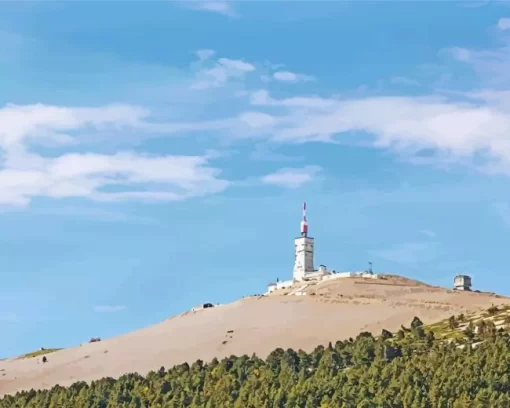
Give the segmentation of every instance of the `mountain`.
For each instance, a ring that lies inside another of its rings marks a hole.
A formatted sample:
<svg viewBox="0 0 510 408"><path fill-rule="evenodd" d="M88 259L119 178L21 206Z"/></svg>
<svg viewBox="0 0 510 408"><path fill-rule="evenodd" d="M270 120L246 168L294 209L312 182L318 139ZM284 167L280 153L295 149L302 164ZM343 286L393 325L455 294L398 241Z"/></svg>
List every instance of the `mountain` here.
<svg viewBox="0 0 510 408"><path fill-rule="evenodd" d="M169 367L186 362L192 363L198 359L207 361L232 355L256 355L263 358L277 348L312 351L316 346L347 339L365 331L379 334L383 328L394 332L417 316L426 324L446 319L453 315L472 314L495 305L510 305L510 298L488 293L454 291L394 275L385 275L380 279L346 278L318 283L306 284L290 289L277 291L265 296L249 296L232 303L183 313L153 326L113 338L57 351L47 354L48 363L42 364L40 353L36 357L16 358L0 361L0 394L4 395L21 390L47 388L57 384L64 386L80 381L90 381L109 376L114 377L133 372L144 374L162 366Z"/></svg>
<svg viewBox="0 0 510 408"><path fill-rule="evenodd" d="M361 332L356 338L316 347L310 354L300 350L276 348L263 360L256 356L231 356L205 363L199 360L191 364L183 363L168 370L163 367L144 376L135 373L123 375L117 379L105 378L89 383L77 382L67 388L56 386L50 390L26 391L0 399L0 408L55 408L62 407L85 408L144 408L263 408L429 408L433 407L472 408L508 408L510 404L510 378L508 374L508 362L510 358L510 307L506 305L498 307L492 306L485 312L454 316L433 325L426 325L415 316L408 327L403 326L394 334L384 329L377 338L368 332Z"/></svg>

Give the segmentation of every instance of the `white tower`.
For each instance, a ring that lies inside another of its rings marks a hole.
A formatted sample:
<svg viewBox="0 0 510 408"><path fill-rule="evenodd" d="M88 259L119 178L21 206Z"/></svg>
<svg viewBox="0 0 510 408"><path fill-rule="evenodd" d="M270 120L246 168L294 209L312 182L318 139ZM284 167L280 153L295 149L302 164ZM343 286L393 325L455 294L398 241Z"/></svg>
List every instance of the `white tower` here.
<svg viewBox="0 0 510 408"><path fill-rule="evenodd" d="M294 280L299 281L303 280L307 274L314 272L313 253L314 255L314 239L308 236L308 226L306 216L306 202L304 202L303 209L303 219L301 223L301 237L295 239L295 261L293 275Z"/></svg>

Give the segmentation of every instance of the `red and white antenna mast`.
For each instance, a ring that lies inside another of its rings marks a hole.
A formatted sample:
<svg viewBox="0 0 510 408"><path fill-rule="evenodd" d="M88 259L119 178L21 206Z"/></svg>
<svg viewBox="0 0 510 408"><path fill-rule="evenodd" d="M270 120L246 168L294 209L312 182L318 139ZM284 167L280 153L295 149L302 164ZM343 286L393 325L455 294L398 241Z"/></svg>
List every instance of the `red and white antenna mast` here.
<svg viewBox="0 0 510 408"><path fill-rule="evenodd" d="M303 219L301 223L301 236L303 237L307 237L308 230L308 226L306 216L306 200L303 204Z"/></svg>

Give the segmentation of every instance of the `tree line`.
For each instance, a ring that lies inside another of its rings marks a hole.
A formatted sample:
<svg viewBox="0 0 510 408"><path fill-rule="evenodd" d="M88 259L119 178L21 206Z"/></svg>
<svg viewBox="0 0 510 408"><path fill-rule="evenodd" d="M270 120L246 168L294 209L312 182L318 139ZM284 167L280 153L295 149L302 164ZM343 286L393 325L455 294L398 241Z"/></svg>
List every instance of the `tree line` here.
<svg viewBox="0 0 510 408"><path fill-rule="evenodd" d="M403 327L395 334L385 330L376 338L369 332L360 333L356 338L316 347L312 352L276 349L264 360L254 355L234 356L206 363L199 360L190 365L185 363L167 370L163 367L146 375L128 374L117 379L106 378L89 383L78 382L68 387L56 386L48 390L20 392L0 399L0 408L178 408L182 407L229 408L504 408L510 407L510 337L506 329L496 330L493 324L479 323L483 329L474 330L472 325L460 332L461 336L455 343L436 339L434 332L424 327L417 317L408 327ZM447 322L450 327L458 327L455 317Z"/></svg>

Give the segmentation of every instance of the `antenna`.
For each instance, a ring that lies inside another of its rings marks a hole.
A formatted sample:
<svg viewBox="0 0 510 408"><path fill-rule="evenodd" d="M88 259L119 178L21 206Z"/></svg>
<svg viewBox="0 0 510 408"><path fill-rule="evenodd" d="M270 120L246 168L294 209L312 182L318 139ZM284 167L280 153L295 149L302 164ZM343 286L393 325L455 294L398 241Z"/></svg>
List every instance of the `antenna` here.
<svg viewBox="0 0 510 408"><path fill-rule="evenodd" d="M306 200L303 204L303 219L301 223L301 235L302 237L306 237L308 232L308 226L306 216Z"/></svg>

